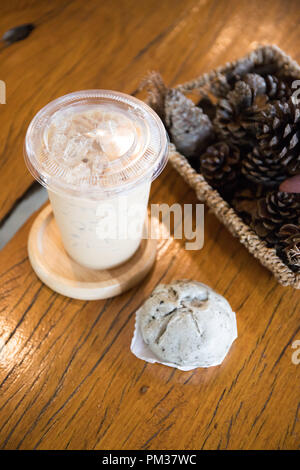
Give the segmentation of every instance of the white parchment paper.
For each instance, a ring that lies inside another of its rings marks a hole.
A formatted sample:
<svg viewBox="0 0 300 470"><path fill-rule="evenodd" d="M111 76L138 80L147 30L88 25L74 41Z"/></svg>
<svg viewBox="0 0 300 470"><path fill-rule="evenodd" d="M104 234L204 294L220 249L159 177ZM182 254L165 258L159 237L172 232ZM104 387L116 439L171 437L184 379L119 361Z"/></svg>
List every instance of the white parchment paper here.
<svg viewBox="0 0 300 470"><path fill-rule="evenodd" d="M136 312L135 323L135 327L133 336L131 344L131 352L138 358L152 364L157 363L184 371L188 371L201 367L199 366L180 366L177 364L167 362L163 362L155 355L144 341L138 323L137 318L137 314ZM217 366L221 364L218 362L209 366L210 367Z"/></svg>

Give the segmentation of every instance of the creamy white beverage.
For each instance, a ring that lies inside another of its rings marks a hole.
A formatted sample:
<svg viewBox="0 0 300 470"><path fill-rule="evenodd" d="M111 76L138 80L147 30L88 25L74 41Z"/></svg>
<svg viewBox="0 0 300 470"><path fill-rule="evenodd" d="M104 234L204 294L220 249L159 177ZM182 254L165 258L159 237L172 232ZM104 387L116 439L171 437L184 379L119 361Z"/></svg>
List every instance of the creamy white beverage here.
<svg viewBox="0 0 300 470"><path fill-rule="evenodd" d="M41 110L31 123L27 133L25 145L25 159L31 172L48 190L49 197L65 249L70 256L79 263L90 268L99 269L106 269L114 267L128 260L137 250L144 234L144 226L151 183L164 167L167 157L167 136L160 119L149 107L140 101L124 94L100 90L94 90L71 94L54 101Z"/></svg>
<svg viewBox="0 0 300 470"><path fill-rule="evenodd" d="M147 180L129 191L106 199L98 200L80 198L54 192L48 189L49 198L59 227L65 248L69 255L81 264L91 268L102 269L111 268L124 262L132 256L138 248L141 240L144 222L146 216L151 180ZM108 106L98 109L83 105L80 110L61 112L54 118L47 132L46 144L50 154L68 168L68 181L75 181L79 175L88 179L106 171L105 167L106 163L110 163L126 154L134 142L141 134L141 129L123 114L112 109ZM138 141L133 154L128 157L134 161L136 155L140 150L140 141ZM137 228L135 233L128 233L133 222ZM137 205L138 200L139 210L135 210L131 217L131 209ZM127 160L123 169L129 164Z"/></svg>
<svg viewBox="0 0 300 470"><path fill-rule="evenodd" d="M109 203L96 201L82 200L69 196L65 197L48 190L49 197L62 238L65 249L73 259L85 266L97 269L105 269L114 267L128 260L138 248L142 238L144 222L146 217L150 186L150 181L122 196L112 198ZM127 221L131 227L130 220L134 217L133 225L138 229L132 231L131 237L127 236ZM130 209L138 200L141 207L130 218ZM124 234L120 233L123 226L125 228ZM121 210L126 207L126 212Z"/></svg>

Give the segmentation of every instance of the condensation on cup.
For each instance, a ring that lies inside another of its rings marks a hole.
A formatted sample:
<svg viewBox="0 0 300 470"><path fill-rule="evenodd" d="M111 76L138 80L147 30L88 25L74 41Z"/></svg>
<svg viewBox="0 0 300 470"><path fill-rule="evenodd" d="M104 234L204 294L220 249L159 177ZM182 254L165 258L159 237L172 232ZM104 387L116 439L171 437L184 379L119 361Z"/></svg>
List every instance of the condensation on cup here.
<svg viewBox="0 0 300 470"><path fill-rule="evenodd" d="M72 258L82 265L94 269L109 269L124 263L137 251L142 239L151 183L162 171L168 159L168 138L164 127L160 119L152 109L140 100L122 93L104 90L89 90L69 94L51 102L34 117L27 131L24 151L26 164L34 177L47 188L54 215L59 228L65 249Z"/></svg>

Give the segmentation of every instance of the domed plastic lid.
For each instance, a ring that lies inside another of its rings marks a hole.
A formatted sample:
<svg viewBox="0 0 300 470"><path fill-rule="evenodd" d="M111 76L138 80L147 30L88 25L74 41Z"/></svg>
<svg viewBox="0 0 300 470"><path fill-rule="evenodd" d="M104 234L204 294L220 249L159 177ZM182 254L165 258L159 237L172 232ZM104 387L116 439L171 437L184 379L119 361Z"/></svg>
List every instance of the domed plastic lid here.
<svg viewBox="0 0 300 470"><path fill-rule="evenodd" d="M80 196L105 197L128 190L146 180L152 180L158 176L166 164L168 156L168 137L161 120L151 108L140 100L122 93L105 90L89 90L68 94L51 102L39 111L30 124L26 135L24 152L26 164L34 177L43 185L51 190Z"/></svg>

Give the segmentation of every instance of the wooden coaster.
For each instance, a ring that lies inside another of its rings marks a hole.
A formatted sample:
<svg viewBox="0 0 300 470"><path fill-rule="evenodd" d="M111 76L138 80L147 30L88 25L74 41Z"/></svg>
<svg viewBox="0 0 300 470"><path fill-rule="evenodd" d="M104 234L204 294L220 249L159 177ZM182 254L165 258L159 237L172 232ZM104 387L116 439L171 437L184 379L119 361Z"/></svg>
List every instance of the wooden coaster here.
<svg viewBox="0 0 300 470"><path fill-rule="evenodd" d="M109 298L121 294L134 286L142 280L153 266L156 256L157 240L149 239L143 239L139 248L130 260L118 267L108 270L96 270L83 267L71 258L64 249L58 228L55 221L50 203L36 218L29 233L28 248L29 259L34 270L40 280L56 292L72 298L83 300L92 300Z"/></svg>

